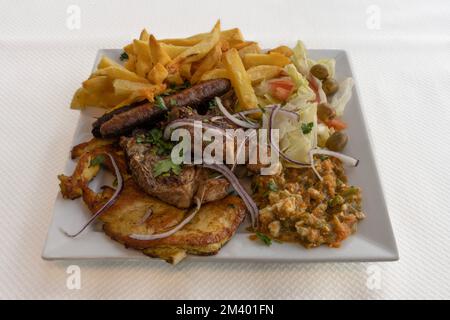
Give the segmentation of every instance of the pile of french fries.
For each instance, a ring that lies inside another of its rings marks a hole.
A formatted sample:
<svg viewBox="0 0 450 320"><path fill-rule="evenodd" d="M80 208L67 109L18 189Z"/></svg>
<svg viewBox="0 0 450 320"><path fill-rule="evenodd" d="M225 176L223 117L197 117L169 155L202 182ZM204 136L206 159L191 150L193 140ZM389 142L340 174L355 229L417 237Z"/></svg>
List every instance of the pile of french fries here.
<svg viewBox="0 0 450 320"><path fill-rule="evenodd" d="M289 57L293 54L292 50L285 46L281 46L264 53L256 42L246 41L238 27L222 31L219 20L210 32L198 34L187 38L158 40L145 29L141 32L140 37L124 47L125 60L123 65L116 62L107 57L102 57L95 72L88 78L76 92L70 106L75 109L80 109L90 106L100 107L112 110L132 103L144 100L154 101L154 98L173 86L181 85L187 82L194 84L207 80L219 78L228 78L231 82L238 99L237 109L241 110L257 108L258 104L258 98L255 93L254 87L263 80L279 77L283 72L283 67L291 62Z"/></svg>

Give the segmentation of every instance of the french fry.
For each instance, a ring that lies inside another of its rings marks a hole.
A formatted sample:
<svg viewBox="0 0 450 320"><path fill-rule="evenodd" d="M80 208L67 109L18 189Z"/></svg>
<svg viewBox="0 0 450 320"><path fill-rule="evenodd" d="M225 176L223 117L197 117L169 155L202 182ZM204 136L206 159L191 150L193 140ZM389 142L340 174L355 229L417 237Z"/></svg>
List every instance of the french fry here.
<svg viewBox="0 0 450 320"><path fill-rule="evenodd" d="M283 45L281 46L280 46L270 50L269 51L268 53L278 53L282 54L287 57L291 57L294 54L292 50L288 47L284 45Z"/></svg>
<svg viewBox="0 0 450 320"><path fill-rule="evenodd" d="M111 80L118 79L128 80L130 81L148 83L147 79L144 78L139 76L135 73L128 70L122 67L118 67L112 66L106 68L100 69L94 72L91 76L91 77L100 76L108 76Z"/></svg>
<svg viewBox="0 0 450 320"><path fill-rule="evenodd" d="M169 44L164 43L159 41L159 43L161 47L169 56L172 59L179 55L189 47L184 46L180 46Z"/></svg>
<svg viewBox="0 0 450 320"><path fill-rule="evenodd" d="M129 55L134 55L135 53L133 43L131 43L129 44L124 47L123 48L124 51Z"/></svg>
<svg viewBox="0 0 450 320"><path fill-rule="evenodd" d="M168 70L173 69L178 67L183 63L188 63L198 61L202 59L220 40L220 21L218 21L214 27L210 34L201 41L195 45L189 48L184 51L174 59L169 64Z"/></svg>
<svg viewBox="0 0 450 320"><path fill-rule="evenodd" d="M114 91L117 95L129 95L133 93L134 92L145 89L149 89L154 88L154 85L149 83L144 83L134 82L127 80L119 79L117 79L113 81L113 85Z"/></svg>
<svg viewBox="0 0 450 320"><path fill-rule="evenodd" d="M283 70L284 69L278 66L268 65L259 65L248 69L247 72L252 82L252 84L260 82L263 80L266 80L274 78L278 76L282 73Z"/></svg>
<svg viewBox="0 0 450 320"><path fill-rule="evenodd" d="M87 107L92 107L111 108L124 99L127 96L119 96L111 92L93 93L86 90L85 88L81 87L75 93L71 102L71 109L83 109Z"/></svg>
<svg viewBox="0 0 450 320"><path fill-rule="evenodd" d="M152 70L148 73L147 77L151 83L158 84L162 84L167 77L168 73L167 69L160 63L158 63L153 66Z"/></svg>
<svg viewBox="0 0 450 320"><path fill-rule="evenodd" d="M147 30L145 28L141 31L140 35L139 40L145 41L145 42L149 41L149 36L150 36Z"/></svg>
<svg viewBox="0 0 450 320"><path fill-rule="evenodd" d="M290 59L285 56L282 54L278 53L264 54L260 54L248 53L243 56L243 62L246 68L247 69L248 69L255 66L262 65L273 65L282 67L290 63L291 63Z"/></svg>
<svg viewBox="0 0 450 320"><path fill-rule="evenodd" d="M128 58L124 64L124 67L128 70L132 72L135 72L136 62L136 55L132 54L128 54Z"/></svg>
<svg viewBox="0 0 450 320"><path fill-rule="evenodd" d="M225 53L223 61L230 77L231 82L234 89L238 98L240 107L243 109L252 109L257 107L257 98L251 83L251 80L245 69L242 61L236 49L232 48Z"/></svg>
<svg viewBox="0 0 450 320"><path fill-rule="evenodd" d="M236 49L240 51L239 52L240 57L242 58L247 54L255 53L255 54L263 52L262 51L258 44L259 43L254 42L248 45L247 45L240 49Z"/></svg>
<svg viewBox="0 0 450 320"><path fill-rule="evenodd" d="M120 66L120 65L111 59L103 55L100 61L97 66L97 69L100 69L112 66Z"/></svg>
<svg viewBox="0 0 450 320"><path fill-rule="evenodd" d="M114 110L127 105L131 104L135 102L146 100L153 101L155 96L160 94L166 89L166 85L163 84L159 85L152 85L148 84L139 89L139 88L131 93L128 97L124 98L113 107L110 111ZM131 84L122 83L126 86L129 85L134 86ZM123 84L116 84L117 87Z"/></svg>
<svg viewBox="0 0 450 320"><path fill-rule="evenodd" d="M161 63L164 66L171 61L170 57L164 50L153 35L149 35L149 46L151 54L151 56L153 64Z"/></svg>
<svg viewBox="0 0 450 320"><path fill-rule="evenodd" d="M111 91L112 89L112 83L110 79L106 76L97 76L86 80L82 83L82 87L86 90L91 93L101 93L105 91Z"/></svg>
<svg viewBox="0 0 450 320"><path fill-rule="evenodd" d="M185 63L180 66L179 71L181 77L189 81L191 81L192 74L191 73L192 64L190 63Z"/></svg>
<svg viewBox="0 0 450 320"><path fill-rule="evenodd" d="M191 79L191 83L195 84L199 81L203 74L209 70L213 69L216 64L220 61L222 54L222 44L218 43L205 57L198 66Z"/></svg>
<svg viewBox="0 0 450 320"><path fill-rule="evenodd" d="M184 38L166 39L160 40L160 42L177 46L184 46L188 47L193 46L197 44L205 39L209 36L209 33L202 33L190 37ZM223 40L233 41L234 40L242 41L244 40L241 32L239 28L234 28L232 29L225 30L220 33L220 39Z"/></svg>
<svg viewBox="0 0 450 320"><path fill-rule="evenodd" d="M225 78L229 79L230 78L228 72L225 68L216 68L218 69L213 69L209 71L206 72L201 76L200 81L213 80L211 79Z"/></svg>
<svg viewBox="0 0 450 320"><path fill-rule="evenodd" d="M184 82L183 78L181 77L180 72L179 70L175 70L173 73L169 72L169 73L166 80L170 85L182 85Z"/></svg>
<svg viewBox="0 0 450 320"><path fill-rule="evenodd" d="M148 43L144 41L138 40L134 40L133 43L134 51L136 55L136 63L135 67L136 69L136 73L138 76L145 77L147 73L151 70L152 64L150 49Z"/></svg>

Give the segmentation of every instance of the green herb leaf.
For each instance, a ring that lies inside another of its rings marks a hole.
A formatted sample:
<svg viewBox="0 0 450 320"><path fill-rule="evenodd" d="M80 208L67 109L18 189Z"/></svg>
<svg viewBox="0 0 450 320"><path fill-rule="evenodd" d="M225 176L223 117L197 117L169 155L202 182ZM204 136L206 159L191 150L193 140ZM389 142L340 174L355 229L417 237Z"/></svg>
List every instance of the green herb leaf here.
<svg viewBox="0 0 450 320"><path fill-rule="evenodd" d="M303 134L307 134L311 132L314 125L313 121L308 123L302 123L301 128L301 129L303 133Z"/></svg>
<svg viewBox="0 0 450 320"><path fill-rule="evenodd" d="M277 192L279 189L277 184L272 180L270 180L268 184L268 187L270 191Z"/></svg>
<svg viewBox="0 0 450 320"><path fill-rule="evenodd" d="M159 176L160 175L166 175L164 174L170 175L170 172L174 173L175 175L179 175L181 171L181 166L179 165L174 164L170 158L158 161L155 165L153 169L153 173L155 177Z"/></svg>
<svg viewBox="0 0 450 320"><path fill-rule="evenodd" d="M155 99L156 101L156 107L158 107L158 108L163 110L167 110L167 108L164 101L162 97L158 95Z"/></svg>
<svg viewBox="0 0 450 320"><path fill-rule="evenodd" d="M176 99L171 98L170 101L170 105L172 106L176 106L176 102L177 104Z"/></svg>
<svg viewBox="0 0 450 320"><path fill-rule="evenodd" d="M208 104L209 104L209 109L213 109L217 107L217 103L216 103L215 99L211 100L210 100Z"/></svg>
<svg viewBox="0 0 450 320"><path fill-rule="evenodd" d="M97 156L90 161L89 167L95 166L97 165L101 165L103 164L105 160L105 156L103 155L99 155Z"/></svg>
<svg viewBox="0 0 450 320"><path fill-rule="evenodd" d="M128 60L129 58L128 54L126 52L122 52L121 56L120 54L120 59L121 61Z"/></svg>
<svg viewBox="0 0 450 320"><path fill-rule="evenodd" d="M256 232L256 235L265 245L269 246L273 243L272 242L271 238L270 238L264 234L260 233L261 232Z"/></svg>
<svg viewBox="0 0 450 320"><path fill-rule="evenodd" d="M118 185L118 181L116 177L112 184L114 186L112 187L117 187Z"/></svg>

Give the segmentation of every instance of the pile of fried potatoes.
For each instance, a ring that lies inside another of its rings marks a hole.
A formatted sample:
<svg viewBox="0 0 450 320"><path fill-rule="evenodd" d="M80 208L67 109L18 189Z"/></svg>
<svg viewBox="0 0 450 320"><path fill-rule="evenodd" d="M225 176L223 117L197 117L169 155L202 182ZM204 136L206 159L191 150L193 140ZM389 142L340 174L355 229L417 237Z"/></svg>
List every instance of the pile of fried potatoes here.
<svg viewBox="0 0 450 320"><path fill-rule="evenodd" d="M100 107L112 110L129 104L147 99L153 102L155 97L174 86L182 85L187 82L193 84L210 79L221 78L228 78L231 82L238 99L237 109L252 109L257 107L258 99L253 88L263 80L279 77L283 72L283 67L291 62L289 57L294 53L289 47L281 46L263 53L258 43L244 40L241 30L235 28L221 31L220 21L218 21L210 32L198 34L187 38L158 40L145 29L141 32L140 37L124 47L124 52L121 56L124 65L119 64L107 57L102 57L96 69L75 93L70 108L80 109L90 106Z"/></svg>

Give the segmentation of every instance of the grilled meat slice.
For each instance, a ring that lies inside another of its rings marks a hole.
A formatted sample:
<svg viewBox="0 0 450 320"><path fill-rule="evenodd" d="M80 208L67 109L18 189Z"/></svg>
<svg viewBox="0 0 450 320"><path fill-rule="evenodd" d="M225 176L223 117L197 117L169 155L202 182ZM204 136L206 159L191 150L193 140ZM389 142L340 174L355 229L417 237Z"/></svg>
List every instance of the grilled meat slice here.
<svg viewBox="0 0 450 320"><path fill-rule="evenodd" d="M173 205L179 208L189 208L193 203L194 197L198 197L203 202L208 202L223 198L228 194L229 183L225 178L213 179L209 178L210 170L197 166L183 165L179 174L161 175L155 177L154 169L158 162L168 158L168 156L161 156L154 152L152 144L146 143L138 143L135 137L122 137L120 143L125 151L129 161L129 166L134 179L141 188L148 194L154 196L163 201Z"/></svg>
<svg viewBox="0 0 450 320"><path fill-rule="evenodd" d="M149 102L132 107L123 107L127 110L116 111L111 117L108 113L96 121L92 132L96 137L99 133L101 137L113 137L122 135L128 133L133 129L146 123L156 121L162 117L168 111L167 108L189 106L195 107L218 96L225 94L231 87L229 79L215 79L203 82L169 96L163 97L166 108L161 108Z"/></svg>

